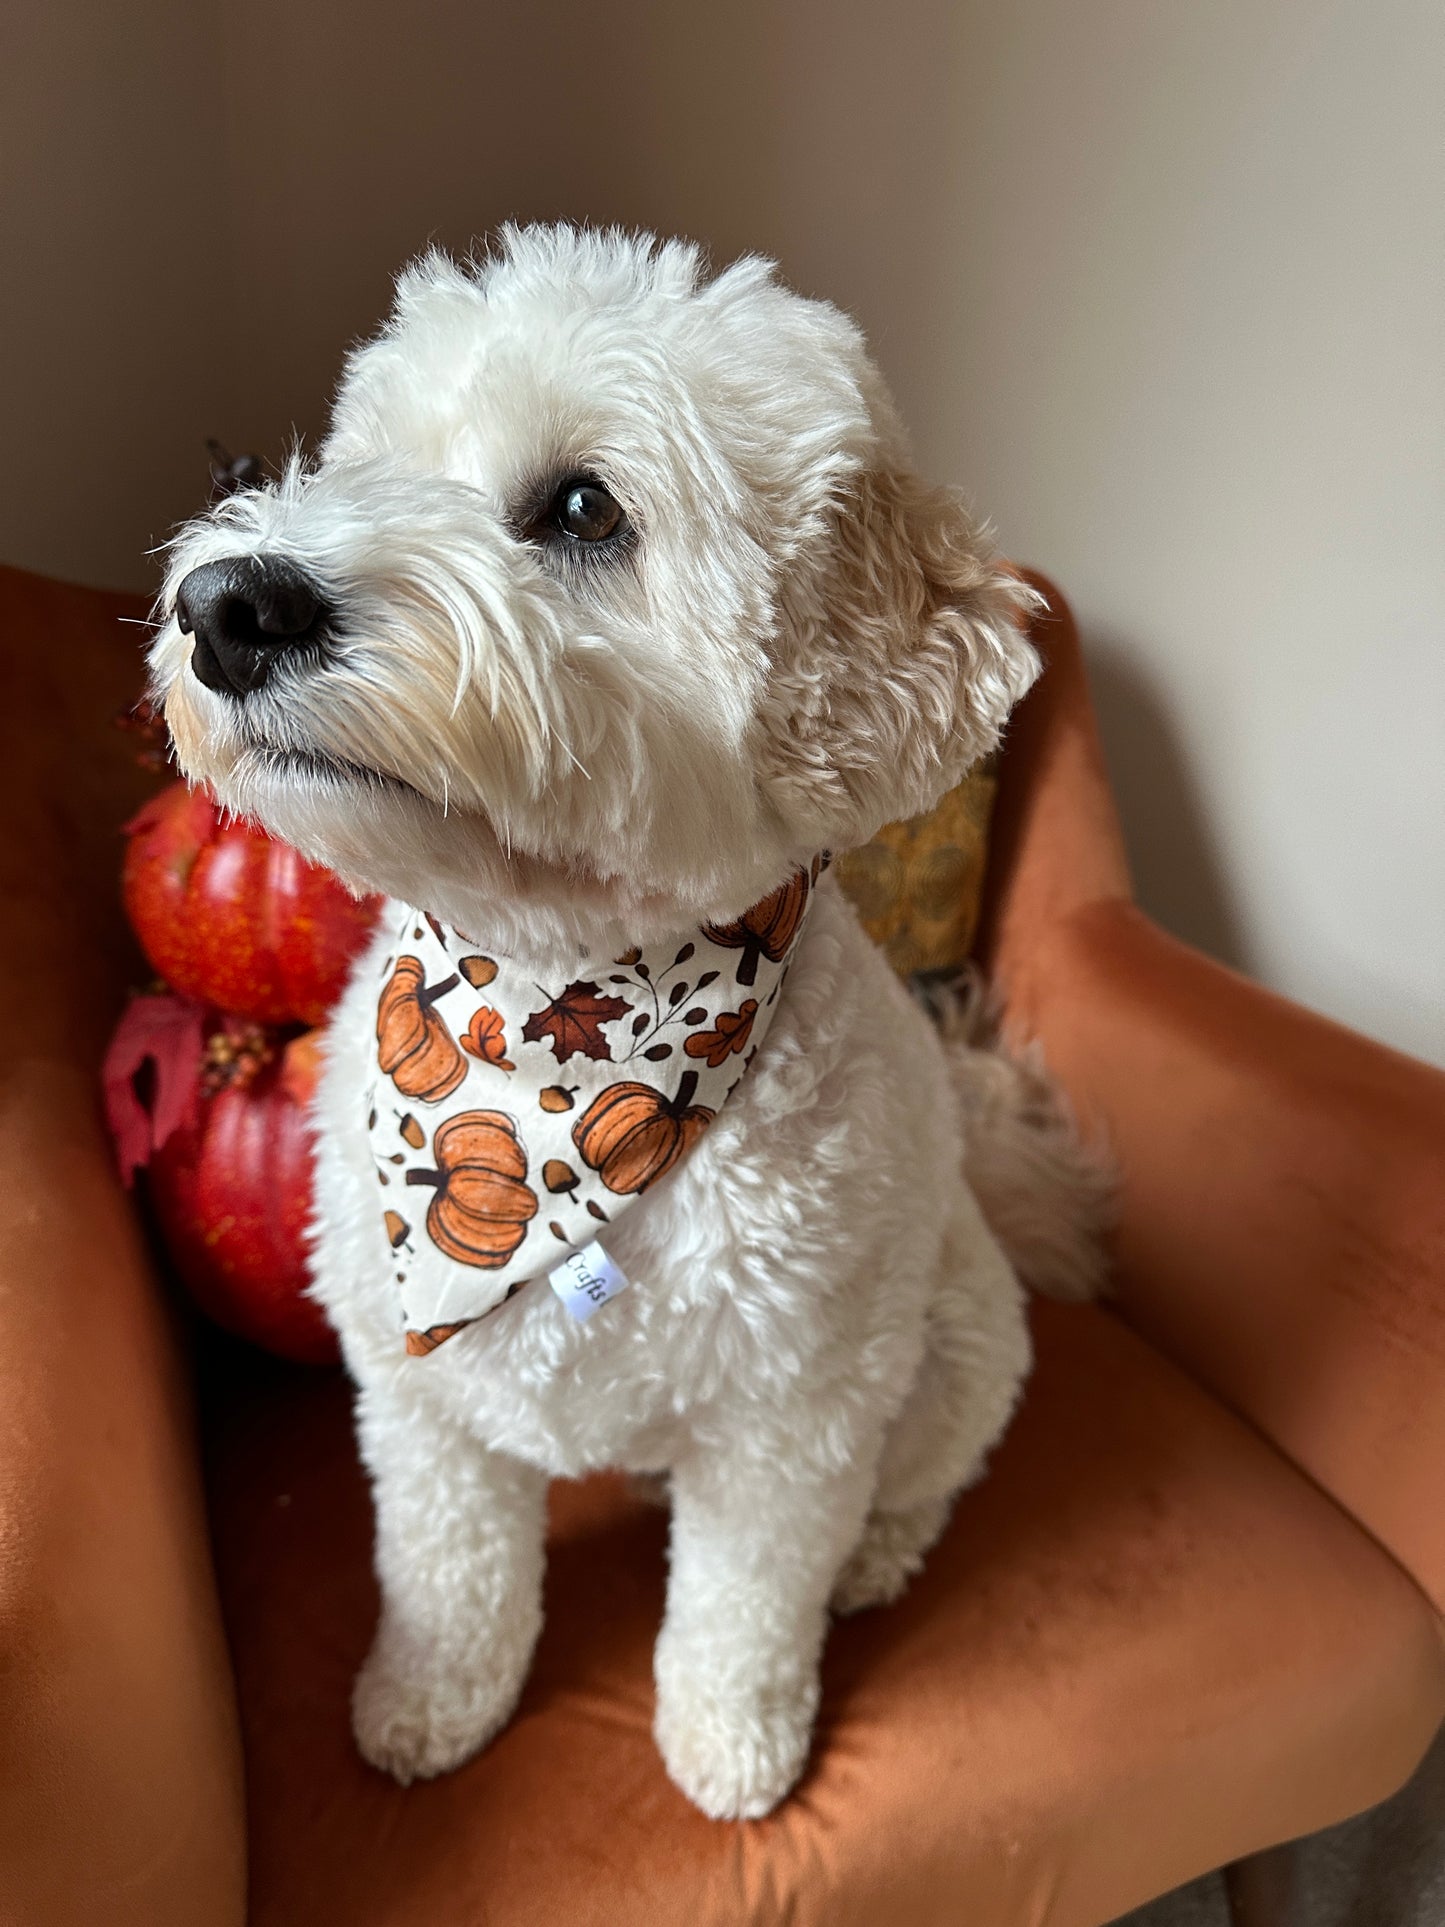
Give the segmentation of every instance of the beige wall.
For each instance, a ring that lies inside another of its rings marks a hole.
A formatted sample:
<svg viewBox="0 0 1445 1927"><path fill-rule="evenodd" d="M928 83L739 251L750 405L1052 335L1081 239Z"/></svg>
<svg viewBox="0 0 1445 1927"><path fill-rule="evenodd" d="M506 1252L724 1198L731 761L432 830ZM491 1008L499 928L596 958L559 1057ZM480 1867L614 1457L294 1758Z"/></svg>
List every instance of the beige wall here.
<svg viewBox="0 0 1445 1927"><path fill-rule="evenodd" d="M6 0L0 12L0 556L58 575L124 585L150 582L145 549L194 504L205 474L204 438L227 414L224 354L228 207L213 182L224 169L225 138L214 123L214 51L206 8L169 0L79 8L58 0Z"/></svg>
<svg viewBox="0 0 1445 1927"><path fill-rule="evenodd" d="M739 0L714 11L671 4L328 6L261 0L221 11L136 0L124 11L25 4L22 58L7 69L3 319L10 457L0 478L0 538L12 558L89 579L146 581L142 549L197 497L206 432L271 451L319 425L344 342L373 323L395 263L433 236L455 246L504 217L568 214L699 233L723 255L751 246L780 254L791 279L853 307L869 328L932 471L964 482L993 514L1007 548L1054 571L1078 603L1144 900L1171 926L1298 996L1407 1048L1445 1058L1445 614L1441 319L1445 171L1438 134L1445 17L1432 0L1221 0L1195 9L1158 0L897 0L887 8Z"/></svg>

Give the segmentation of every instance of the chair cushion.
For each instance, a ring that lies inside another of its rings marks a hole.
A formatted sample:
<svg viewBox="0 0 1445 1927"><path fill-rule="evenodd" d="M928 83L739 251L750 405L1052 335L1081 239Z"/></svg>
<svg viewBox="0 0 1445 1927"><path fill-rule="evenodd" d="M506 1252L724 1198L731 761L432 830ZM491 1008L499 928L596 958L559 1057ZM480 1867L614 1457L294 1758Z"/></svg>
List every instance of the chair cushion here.
<svg viewBox="0 0 1445 1927"><path fill-rule="evenodd" d="M970 956L979 915L986 865L989 825L997 784L997 757L989 757L925 814L883 827L867 845L835 855L834 869L866 930L901 975L962 969Z"/></svg>
<svg viewBox="0 0 1445 1927"><path fill-rule="evenodd" d="M1384 1796L1409 1773L1445 1708L1445 1666L1434 1617L1414 1587L1359 1529L1259 1439L1105 1312L1038 1308L1039 1365L1022 1410L987 1479L961 1502L949 1532L902 1603L837 1625L830 1638L815 1757L802 1787L773 1817L746 1825L709 1823L668 1783L652 1742L651 1650L664 1602L665 1520L608 1478L555 1487L546 1626L518 1715L491 1748L456 1774L403 1791L359 1761L347 1731L348 1690L375 1621L368 1499L351 1440L345 1385L253 1359L208 1387L210 1484L218 1558L246 1738L255 1927L485 1922L490 1927L768 1924L1096 1923L1231 1856L1325 1823Z"/></svg>

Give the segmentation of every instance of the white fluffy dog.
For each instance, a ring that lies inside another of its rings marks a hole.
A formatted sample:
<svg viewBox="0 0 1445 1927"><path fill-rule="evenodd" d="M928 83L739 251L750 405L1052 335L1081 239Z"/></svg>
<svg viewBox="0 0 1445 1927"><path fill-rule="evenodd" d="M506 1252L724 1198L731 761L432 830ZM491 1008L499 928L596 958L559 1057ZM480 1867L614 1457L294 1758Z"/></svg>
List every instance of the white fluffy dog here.
<svg viewBox="0 0 1445 1927"><path fill-rule="evenodd" d="M922 486L860 332L832 306L794 296L755 258L708 279L695 247L565 228L526 228L478 265L429 256L402 275L390 324L351 358L320 459L201 518L176 541L152 671L185 773L347 879L397 900L334 1018L320 1099L315 1281L356 1381L360 1446L374 1485L382 1619L354 1692L354 1730L364 1756L402 1781L451 1769L496 1734L516 1705L540 1626L547 1480L606 1466L668 1476L673 1528L666 1614L656 1650L656 1737L673 1780L710 1816L760 1816L792 1788L808 1757L827 1614L896 1597L1007 1423L1030 1361L1020 1285L965 1177L964 1110L984 1110L993 1184L1036 1193L1041 1288L1078 1293L1094 1278L1092 1180L1022 1071L941 1038L868 942L830 876L818 879L763 1041L714 1121L649 1166L601 1228L608 1257L634 1285L581 1324L540 1281L421 1357L403 1349L394 1244L383 1228L366 1106L378 1078L378 983L392 966L399 917L509 960L538 985L737 918L819 858L928 807L992 746L1039 665L1018 624L1030 594L992 555L954 495ZM502 1097L513 1064L472 1051ZM493 1143L530 1123L487 1110Z"/></svg>

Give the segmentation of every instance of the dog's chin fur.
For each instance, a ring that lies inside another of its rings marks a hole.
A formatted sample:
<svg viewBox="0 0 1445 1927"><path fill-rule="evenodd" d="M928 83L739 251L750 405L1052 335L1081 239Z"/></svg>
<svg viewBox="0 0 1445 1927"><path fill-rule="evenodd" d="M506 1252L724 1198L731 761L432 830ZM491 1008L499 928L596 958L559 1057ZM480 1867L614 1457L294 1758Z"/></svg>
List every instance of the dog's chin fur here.
<svg viewBox="0 0 1445 1927"><path fill-rule="evenodd" d="M151 670L185 772L362 890L380 890L548 971L744 910L821 850L845 848L928 806L991 748L1039 665L1018 624L1031 595L997 559L957 498L917 480L893 409L854 326L830 306L791 295L754 259L708 280L696 248L561 228L509 232L497 257L464 267L431 255L401 277L392 321L351 359L320 458L196 521L173 544ZM695 1150L605 1233L636 1285L582 1329L538 1286L428 1359L405 1360L360 1091L375 1075L375 955L364 961L332 1024L318 1110L315 1280L357 1381L361 1447L374 1481L382 1620L354 1702L362 1752L403 1779L446 1769L486 1742L515 1704L539 1624L545 1477L607 1464L669 1474L675 1517L667 1613L657 1653L657 1736L674 1779L709 1814L761 1814L786 1793L806 1760L827 1613L896 1596L1008 1419L1029 1359L1019 1282L964 1180L964 1110L998 1124L1000 1154L980 1165L999 1213L1057 1283L1075 1289L1095 1275L1091 1181L1051 1207L1049 1239L1029 1245L1027 1192L1069 1173L1058 1132L1032 1157L1044 1105L967 1101L978 1052L945 1053L825 877L758 1058ZM270 554L305 570L332 611L322 645L287 656L244 702L201 685L173 611L182 578L207 561ZM548 535L538 510L565 477L599 477L627 511L626 539L585 554Z"/></svg>
<svg viewBox="0 0 1445 1927"><path fill-rule="evenodd" d="M494 951L542 965L575 954L612 955L706 918L710 911L683 898L638 889L632 877L605 877L581 858L537 856L503 844L490 818L480 812L435 802L398 777L315 753L247 749L209 779L230 810L257 821L334 872L358 894L377 891L421 907Z"/></svg>

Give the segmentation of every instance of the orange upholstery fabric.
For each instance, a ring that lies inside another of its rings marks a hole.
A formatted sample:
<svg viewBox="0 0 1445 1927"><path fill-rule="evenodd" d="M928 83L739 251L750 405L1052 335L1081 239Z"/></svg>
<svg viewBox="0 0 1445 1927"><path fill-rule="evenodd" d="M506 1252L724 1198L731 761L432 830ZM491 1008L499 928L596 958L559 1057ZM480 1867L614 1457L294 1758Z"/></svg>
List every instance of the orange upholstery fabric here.
<svg viewBox="0 0 1445 1927"><path fill-rule="evenodd" d="M518 1715L490 1749L455 1775L403 1791L360 1763L348 1739L347 1696L374 1622L368 1514L343 1387L261 1368L227 1391L214 1434L217 1555L239 1682L250 1786L253 1916L256 1927L404 1927L449 1924L723 1927L787 1921L798 1927L953 1927L961 1919L1087 1927L1221 1860L1357 1809L1407 1775L1445 1710L1445 1663L1433 1616L1413 1586L1335 1509L1254 1436L1107 1314L1040 1309L1040 1364L1019 1421L903 1603L833 1629L814 1764L800 1791L767 1822L719 1826L700 1817L668 1783L652 1740L651 1650L662 1611L665 1521L607 1479L556 1488L545 1633Z"/></svg>
<svg viewBox="0 0 1445 1927"><path fill-rule="evenodd" d="M1387 1052L1259 990L1166 937L1130 908L1099 904L1053 930L1035 954L1038 990L1019 1007L1086 1111L1105 1122L1127 1176L1124 1221L1118 1249L1120 1306L1131 1321L1266 1433L1373 1532L1445 1608L1445 1509L1440 1502L1445 1456L1445 1075Z"/></svg>
<svg viewBox="0 0 1445 1927"><path fill-rule="evenodd" d="M764 1823L714 1826L667 1784L651 1743L650 1651L661 1605L664 1523L605 1481L557 1489L547 1631L519 1716L492 1749L455 1776L404 1793L359 1764L346 1733L346 1692L370 1633L369 1518L340 1378L285 1370L215 1343L199 1383L209 1465L209 1534L200 1501L187 1371L98 1123L94 1078L102 1037L134 962L115 907L116 826L145 785L109 718L135 690L137 658L115 626L122 602L0 571L6 755L0 760L4 1107L0 1177L13 1207L0 1269L0 1921L234 1927L244 1915L242 1855L250 1856L250 1919L263 1926L586 1923L954 1922L1089 1927L1191 1873L1380 1799L1408 1773L1445 1709L1440 1624L1415 1582L1440 1584L1438 1360L1445 1248L1431 1205L1441 1089L1433 1074L1291 1010L1165 940L1135 912L1073 634L1061 604L1041 631L1053 668L1020 715L1004 764L984 936L1019 1026L1039 1032L1084 1109L1107 1123L1125 1157L1121 1310L1039 1311L1040 1366L1013 1432L908 1598L833 1633L816 1758L797 1798Z"/></svg>
<svg viewBox="0 0 1445 1927"><path fill-rule="evenodd" d="M97 1062L132 966L117 900L118 823L151 787L109 721L138 692L135 636L117 621L133 604L0 570L0 713L8 719L0 768L0 912L6 939L0 950L0 1182L8 1207L0 1257L0 1921L28 1927L195 1927L241 1920L244 1848L235 1714L206 1544L188 1384L131 1206L118 1187L98 1110Z"/></svg>
<svg viewBox="0 0 1445 1927"><path fill-rule="evenodd" d="M1165 936L1127 902L1127 871L1085 690L1078 641L1066 604L1051 590L1054 608L1039 637L1050 671L1023 707L1004 767L987 934L988 957L1007 992L1010 1026L1037 1039L1085 1115L1106 1130L1119 1156L1125 1187L1118 1255L1120 1307L1133 1323L1255 1423L1365 1524L1445 1608L1445 1509L1437 1500L1445 1454L1445 1074L1382 1048L1274 996Z"/></svg>

